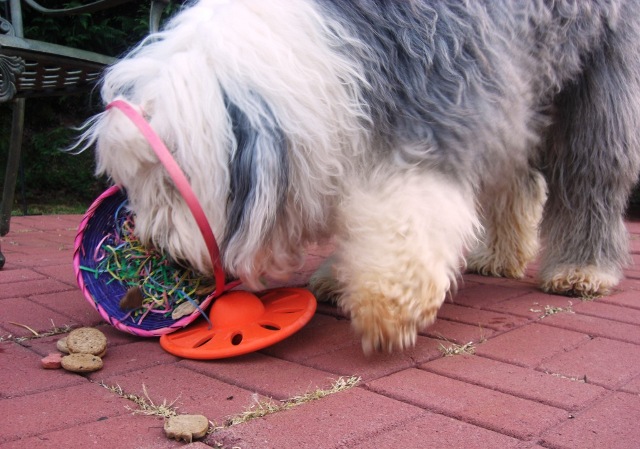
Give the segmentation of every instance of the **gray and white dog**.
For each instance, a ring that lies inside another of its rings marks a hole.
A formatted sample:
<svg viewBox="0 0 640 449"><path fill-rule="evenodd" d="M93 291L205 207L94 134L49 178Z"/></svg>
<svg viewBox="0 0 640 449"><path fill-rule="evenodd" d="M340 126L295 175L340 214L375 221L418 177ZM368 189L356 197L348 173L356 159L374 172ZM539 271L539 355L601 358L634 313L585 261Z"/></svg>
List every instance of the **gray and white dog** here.
<svg viewBox="0 0 640 449"><path fill-rule="evenodd" d="M402 349L414 345L417 332L431 323L466 262L466 268L485 275L521 277L543 241L539 278L544 291L585 296L606 294L621 278L628 251L622 215L640 168L640 0L199 0L190 5L105 74L101 91L105 102L123 98L143 112L186 173L220 243L225 271L260 289L260 276L285 277L300 267L307 244L333 238L337 251L312 279L313 288L320 296L333 296L349 314L366 351ZM98 170L126 188L140 237L207 274L212 264L189 210L144 139L120 112L112 109L89 120L79 146L97 145Z"/></svg>

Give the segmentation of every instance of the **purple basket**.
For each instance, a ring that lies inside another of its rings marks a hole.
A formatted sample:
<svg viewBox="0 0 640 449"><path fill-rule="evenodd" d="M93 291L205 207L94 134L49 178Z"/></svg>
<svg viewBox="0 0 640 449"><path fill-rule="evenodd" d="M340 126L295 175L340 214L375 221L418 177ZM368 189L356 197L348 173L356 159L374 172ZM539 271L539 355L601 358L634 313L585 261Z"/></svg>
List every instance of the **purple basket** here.
<svg viewBox="0 0 640 449"><path fill-rule="evenodd" d="M80 224L75 241L74 256L74 268L78 284L88 302L98 311L105 320L118 329L138 336L153 337L169 333L184 327L200 316L200 309L204 312L216 295L216 291L203 298L199 298L199 309L188 315L175 320L160 313L149 313L139 324L127 311L123 311L118 304L129 288L127 284L114 279L109 273L101 273L97 274L81 267L96 270L98 263L94 256L96 248L110 235L114 235L119 226L120 215L118 211L125 207L127 202L126 194L118 187L114 186L102 193L89 208Z"/></svg>

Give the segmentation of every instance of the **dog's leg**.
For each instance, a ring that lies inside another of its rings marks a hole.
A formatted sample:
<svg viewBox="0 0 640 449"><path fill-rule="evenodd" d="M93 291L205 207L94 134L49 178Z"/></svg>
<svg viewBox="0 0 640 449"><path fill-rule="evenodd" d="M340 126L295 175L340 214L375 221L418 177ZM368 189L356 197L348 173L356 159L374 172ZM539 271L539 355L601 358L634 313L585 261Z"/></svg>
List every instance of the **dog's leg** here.
<svg viewBox="0 0 640 449"><path fill-rule="evenodd" d="M523 277L527 264L536 256L538 249L538 229L546 196L546 186L543 178L539 172L532 170L522 170L523 174L513 177L509 182L492 187L483 195L486 199L482 203L482 221L484 234L467 257L467 270L487 276L518 278Z"/></svg>
<svg viewBox="0 0 640 449"><path fill-rule="evenodd" d="M541 228L545 249L541 273L542 288L546 291L567 295L592 296L607 294L623 275L621 271L628 258L627 234L622 218L626 208L628 195L638 176L640 165L640 63L638 59L640 31L621 28L609 34L608 41L585 62L585 71L575 82L560 94L557 103L556 121L550 131L545 168L549 189L549 195Z"/></svg>
<svg viewBox="0 0 640 449"><path fill-rule="evenodd" d="M332 255L326 259L314 273L309 280L309 287L319 302L336 302L340 292L340 286L336 278L334 268L335 260L335 256Z"/></svg>
<svg viewBox="0 0 640 449"><path fill-rule="evenodd" d="M338 236L338 251L333 270L341 291L339 305L351 315L353 328L362 336L363 351L404 349L413 345L419 331L434 321L438 310L450 288L455 285L463 254L479 225L475 213L473 198L457 184L438 174L413 171L393 175L373 174L365 185L353 189L341 207L341 229Z"/></svg>

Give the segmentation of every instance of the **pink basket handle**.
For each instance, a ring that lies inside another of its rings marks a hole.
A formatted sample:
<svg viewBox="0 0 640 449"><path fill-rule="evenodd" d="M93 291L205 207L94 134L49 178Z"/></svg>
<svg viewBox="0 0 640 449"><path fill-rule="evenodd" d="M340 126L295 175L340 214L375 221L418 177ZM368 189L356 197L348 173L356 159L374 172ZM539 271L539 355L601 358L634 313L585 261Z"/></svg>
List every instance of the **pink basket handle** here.
<svg viewBox="0 0 640 449"><path fill-rule="evenodd" d="M213 266L217 296L225 291L225 274L221 263L219 247L203 210L185 175L165 145L149 124L133 106L123 100L115 100L108 105L106 109L117 108L127 116L139 130L148 142L160 161L164 166L187 204L199 228L208 250Z"/></svg>

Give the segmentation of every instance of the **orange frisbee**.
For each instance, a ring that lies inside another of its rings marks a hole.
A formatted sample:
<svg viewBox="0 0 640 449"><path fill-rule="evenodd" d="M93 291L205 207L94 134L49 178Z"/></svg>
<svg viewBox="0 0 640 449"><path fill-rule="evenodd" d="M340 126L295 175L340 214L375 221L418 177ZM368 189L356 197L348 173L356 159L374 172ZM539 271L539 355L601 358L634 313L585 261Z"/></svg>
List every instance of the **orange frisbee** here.
<svg viewBox="0 0 640 449"><path fill-rule="evenodd" d="M186 358L203 360L225 358L250 353L269 346L283 340L299 330L311 319L316 309L316 298L307 290L299 288L277 288L256 295L245 291L229 291L215 300L209 313L210 324L202 318L184 329L160 336L160 344L163 349L174 355Z"/></svg>

